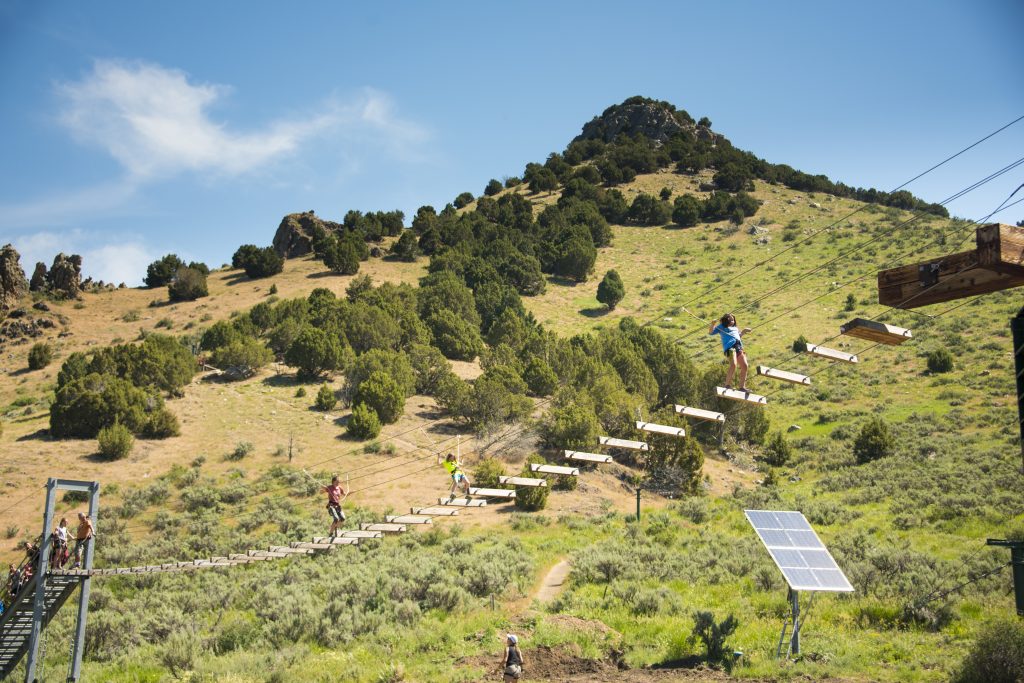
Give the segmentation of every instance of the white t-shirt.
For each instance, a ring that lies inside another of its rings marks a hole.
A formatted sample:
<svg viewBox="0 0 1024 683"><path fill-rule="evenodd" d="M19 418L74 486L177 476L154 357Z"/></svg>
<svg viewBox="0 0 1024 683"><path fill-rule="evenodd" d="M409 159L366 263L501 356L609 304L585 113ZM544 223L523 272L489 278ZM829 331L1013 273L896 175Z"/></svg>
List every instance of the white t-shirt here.
<svg viewBox="0 0 1024 683"><path fill-rule="evenodd" d="M68 539L68 531L66 527L58 527L56 532L59 540L62 544L66 544Z"/></svg>

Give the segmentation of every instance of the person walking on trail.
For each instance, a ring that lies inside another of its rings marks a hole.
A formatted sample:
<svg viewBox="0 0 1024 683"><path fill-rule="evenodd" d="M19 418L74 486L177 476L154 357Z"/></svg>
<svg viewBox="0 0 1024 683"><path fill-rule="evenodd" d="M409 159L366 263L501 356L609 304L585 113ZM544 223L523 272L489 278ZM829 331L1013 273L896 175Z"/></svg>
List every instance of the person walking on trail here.
<svg viewBox="0 0 1024 683"><path fill-rule="evenodd" d="M83 560L83 553L86 549L88 543L94 536L94 530L93 523L86 514L79 512L78 515L79 523L76 534L76 542L74 548L74 553L75 561L71 569L76 569L80 568Z"/></svg>
<svg viewBox="0 0 1024 683"><path fill-rule="evenodd" d="M751 328L743 328L742 330L737 327L735 315L727 312L717 324L712 324L709 331L709 335L719 334L721 338L724 354L729 360L730 365L727 371L725 388L731 389L733 379L737 366L739 367L739 374L738 378L739 390L746 392L748 390L745 384L748 368L748 361L743 347L742 336L751 331Z"/></svg>
<svg viewBox="0 0 1024 683"><path fill-rule="evenodd" d="M521 650L519 649L517 636L513 634L507 634L506 645L504 652L504 657L501 666L504 683L513 683L521 678L524 664L524 659Z"/></svg>
<svg viewBox="0 0 1024 683"><path fill-rule="evenodd" d="M438 453L438 462L444 467L451 477L452 481L450 492L449 500L454 500L455 494L457 488L462 488L467 499L470 498L469 492L470 486L469 480L461 468L461 464L454 454L450 453L443 459Z"/></svg>
<svg viewBox="0 0 1024 683"><path fill-rule="evenodd" d="M348 490L341 485L339 475L332 476L331 484L320 488L327 493L328 500L327 505L327 509L332 519L332 523L330 529L330 536L335 537L340 526L346 519L342 506L343 501L348 497Z"/></svg>

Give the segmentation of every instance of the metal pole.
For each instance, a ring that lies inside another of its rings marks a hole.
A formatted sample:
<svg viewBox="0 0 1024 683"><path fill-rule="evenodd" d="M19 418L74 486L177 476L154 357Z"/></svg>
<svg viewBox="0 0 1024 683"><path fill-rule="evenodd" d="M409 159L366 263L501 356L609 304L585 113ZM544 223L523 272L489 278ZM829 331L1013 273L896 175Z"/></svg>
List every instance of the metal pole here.
<svg viewBox="0 0 1024 683"><path fill-rule="evenodd" d="M26 667L25 683L34 683L36 679L36 673L38 665L39 647L46 610L46 583L50 545L52 541L51 536L51 527L55 505L56 479L50 478L47 483L46 507L44 513L43 530L37 564L34 568L36 584L33 613Z"/></svg>
<svg viewBox="0 0 1024 683"><path fill-rule="evenodd" d="M1021 434L1021 443L1022 471L1024 471L1024 307L1009 321L1012 333L1015 365L1016 387L1018 415Z"/></svg>
<svg viewBox="0 0 1024 683"><path fill-rule="evenodd" d="M1008 547L1011 551L1011 564L1014 587L1016 612L1020 616L1024 616L1024 541L1007 540L997 539L987 539L986 545L993 546Z"/></svg>
<svg viewBox="0 0 1024 683"><path fill-rule="evenodd" d="M799 607L799 592L793 589L792 594L792 610L793 626L791 644L791 652L794 656L800 654L800 636Z"/></svg>
<svg viewBox="0 0 1024 683"><path fill-rule="evenodd" d="M68 679L68 683L75 683L80 680L80 675L85 642L85 634L91 579L87 574L80 583L80 593L71 670ZM94 481L90 488L89 517L93 524L93 540L86 545L84 553L83 568L90 571L93 567L94 551L98 529L99 483Z"/></svg>
<svg viewBox="0 0 1024 683"><path fill-rule="evenodd" d="M641 516L641 489L639 486L636 490L636 518L639 523Z"/></svg>

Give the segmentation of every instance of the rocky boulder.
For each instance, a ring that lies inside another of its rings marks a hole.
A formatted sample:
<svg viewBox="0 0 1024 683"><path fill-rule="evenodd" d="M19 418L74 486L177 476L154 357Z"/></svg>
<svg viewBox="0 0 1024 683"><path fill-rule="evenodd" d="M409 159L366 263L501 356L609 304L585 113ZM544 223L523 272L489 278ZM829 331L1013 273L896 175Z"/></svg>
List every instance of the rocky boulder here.
<svg viewBox="0 0 1024 683"><path fill-rule="evenodd" d="M70 299L77 298L81 288L81 270L82 260L81 256L73 254L69 256L61 253L56 256L47 276L47 284L50 291L55 295Z"/></svg>
<svg viewBox="0 0 1024 683"><path fill-rule="evenodd" d="M301 257L313 251L312 244L317 234L321 232L340 232L343 226L335 222L322 220L312 211L290 214L284 217L279 225L272 242L273 247L278 254L285 258Z"/></svg>
<svg viewBox="0 0 1024 683"><path fill-rule="evenodd" d="M6 311L15 307L21 298L28 293L28 283L20 263L20 256L11 244L7 244L0 251L0 311Z"/></svg>
<svg viewBox="0 0 1024 683"><path fill-rule="evenodd" d="M44 262L37 262L34 269L33 274L29 283L29 287L30 291L42 291L46 288L47 270Z"/></svg>

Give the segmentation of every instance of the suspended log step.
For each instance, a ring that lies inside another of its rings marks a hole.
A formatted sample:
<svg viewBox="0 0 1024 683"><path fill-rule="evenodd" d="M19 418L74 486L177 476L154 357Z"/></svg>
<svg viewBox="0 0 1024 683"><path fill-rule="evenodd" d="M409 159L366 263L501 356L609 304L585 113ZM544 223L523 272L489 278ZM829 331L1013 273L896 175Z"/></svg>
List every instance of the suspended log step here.
<svg viewBox="0 0 1024 683"><path fill-rule="evenodd" d="M832 360L837 360L852 363L858 363L859 359L856 355L812 344L807 344L807 353Z"/></svg>
<svg viewBox="0 0 1024 683"><path fill-rule="evenodd" d="M372 531L359 529L361 530L350 530L342 531L340 535L343 538L368 539L378 539L383 537L383 532L379 531Z"/></svg>
<svg viewBox="0 0 1024 683"><path fill-rule="evenodd" d="M385 520L387 523L421 525L432 524L432 518L429 516L408 514L410 515L386 515Z"/></svg>
<svg viewBox="0 0 1024 683"><path fill-rule="evenodd" d="M293 542L288 545L293 548L315 550L328 550L332 547L330 543Z"/></svg>
<svg viewBox="0 0 1024 683"><path fill-rule="evenodd" d="M479 488L474 487L470 487L470 494L476 496L480 496L496 498L503 498L514 499L516 492L511 489Z"/></svg>
<svg viewBox="0 0 1024 683"><path fill-rule="evenodd" d="M499 483L526 487L547 487L547 482L543 479L509 476L501 476L499 479Z"/></svg>
<svg viewBox="0 0 1024 683"><path fill-rule="evenodd" d="M810 385L811 383L809 376L759 365L757 368L757 374L787 382L804 385Z"/></svg>
<svg viewBox="0 0 1024 683"><path fill-rule="evenodd" d="M859 318L855 319L841 326L839 333L887 345L899 345L911 339L912 335L910 330L870 320Z"/></svg>
<svg viewBox="0 0 1024 683"><path fill-rule="evenodd" d="M675 405L675 409L676 413L689 417L702 420L724 422L725 420L725 415L719 412L679 405Z"/></svg>
<svg viewBox="0 0 1024 683"><path fill-rule="evenodd" d="M716 392L719 397L744 402L766 405L767 401L766 397L748 392L735 389L728 389L724 387L716 387Z"/></svg>
<svg viewBox="0 0 1024 683"><path fill-rule="evenodd" d="M478 500L467 498L456 498L444 497L438 499L438 504L443 506L460 507L483 507L487 505L487 501L482 499Z"/></svg>
<svg viewBox="0 0 1024 683"><path fill-rule="evenodd" d="M640 421L636 421L636 429L651 433L655 433L679 437L685 437L685 432L684 428Z"/></svg>
<svg viewBox="0 0 1024 683"><path fill-rule="evenodd" d="M272 552L279 552L287 554L312 554L314 550L303 548L293 548L289 546L272 546L268 549Z"/></svg>
<svg viewBox="0 0 1024 683"><path fill-rule="evenodd" d="M248 550L247 555L258 558L264 558L269 560L282 558L287 556L287 554L278 552L258 550Z"/></svg>
<svg viewBox="0 0 1024 683"><path fill-rule="evenodd" d="M650 450L648 445L644 442L616 438L605 436L600 436L599 441L600 445L612 447L629 449L634 450L646 451Z"/></svg>
<svg viewBox="0 0 1024 683"><path fill-rule="evenodd" d="M313 539L314 543L326 544L330 546L339 545L357 545L359 541L359 538L350 537L336 536L334 537L318 537Z"/></svg>
<svg viewBox="0 0 1024 683"><path fill-rule="evenodd" d="M405 525L384 523L364 523L360 525L360 529L364 531L374 531L388 533L402 533L407 530Z"/></svg>
<svg viewBox="0 0 1024 683"><path fill-rule="evenodd" d="M531 471L541 473L568 476L579 476L579 468L533 463L530 466Z"/></svg>
<svg viewBox="0 0 1024 683"><path fill-rule="evenodd" d="M597 463L607 464L613 462L613 457L606 455L568 450L564 450L565 458L569 460L574 460Z"/></svg>
<svg viewBox="0 0 1024 683"><path fill-rule="evenodd" d="M443 516L455 516L459 514L458 510L452 507L436 506L434 507L411 508L411 513L418 515Z"/></svg>

